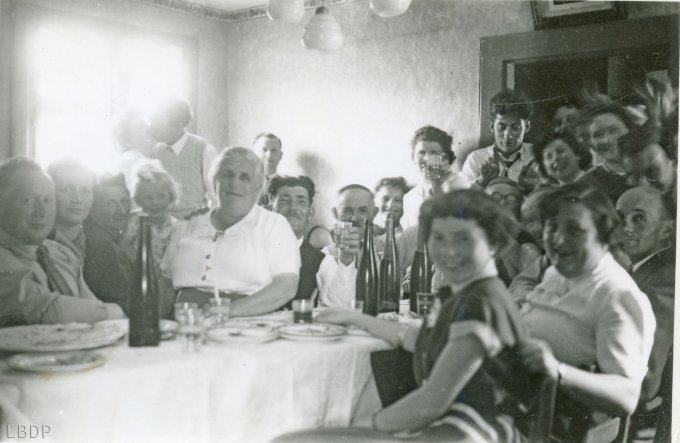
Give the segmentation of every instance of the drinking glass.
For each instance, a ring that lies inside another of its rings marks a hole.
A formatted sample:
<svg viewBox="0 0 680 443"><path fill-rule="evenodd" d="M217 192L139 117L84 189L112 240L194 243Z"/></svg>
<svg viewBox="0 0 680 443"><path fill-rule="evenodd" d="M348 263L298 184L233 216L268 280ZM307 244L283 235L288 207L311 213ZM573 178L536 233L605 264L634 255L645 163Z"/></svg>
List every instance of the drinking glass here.
<svg viewBox="0 0 680 443"><path fill-rule="evenodd" d="M434 293L417 292L417 313L422 316L426 316L430 311L434 301L435 295Z"/></svg>
<svg viewBox="0 0 680 443"><path fill-rule="evenodd" d="M293 319L294 323L312 323L313 308L313 304L311 300L305 299L297 299L292 301L293 313Z"/></svg>
<svg viewBox="0 0 680 443"><path fill-rule="evenodd" d="M230 304L231 300L228 298L211 298L209 301L208 314L210 321L210 323L213 328L217 328L222 326L229 321L229 317L230 309Z"/></svg>
<svg viewBox="0 0 680 443"><path fill-rule="evenodd" d="M426 176L431 180L438 180L442 178L443 174L443 170L444 164L442 155L433 153L428 153L425 158Z"/></svg>
<svg viewBox="0 0 680 443"><path fill-rule="evenodd" d="M200 351L204 336L204 312L194 303L178 303L175 307L175 317L178 323L178 335L184 351L196 352Z"/></svg>
<svg viewBox="0 0 680 443"><path fill-rule="evenodd" d="M347 238L351 232L352 222L347 222L339 221L335 223L333 233L334 231L335 241L339 249L344 249L348 246L346 244Z"/></svg>

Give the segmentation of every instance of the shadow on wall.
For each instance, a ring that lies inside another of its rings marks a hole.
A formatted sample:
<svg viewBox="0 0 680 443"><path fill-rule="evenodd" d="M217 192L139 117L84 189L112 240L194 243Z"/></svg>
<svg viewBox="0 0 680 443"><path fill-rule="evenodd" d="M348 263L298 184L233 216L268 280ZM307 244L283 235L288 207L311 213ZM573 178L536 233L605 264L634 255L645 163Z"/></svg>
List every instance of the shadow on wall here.
<svg viewBox="0 0 680 443"><path fill-rule="evenodd" d="M295 162L301 174L310 177L316 186L316 193L313 204L314 214L310 220L309 227L320 225L327 227L331 227L333 223L333 218L331 212L331 208L334 204L334 199L337 189L332 189L330 184L335 182L335 174L332 165L325 159L309 149L302 148L300 152L296 157Z"/></svg>

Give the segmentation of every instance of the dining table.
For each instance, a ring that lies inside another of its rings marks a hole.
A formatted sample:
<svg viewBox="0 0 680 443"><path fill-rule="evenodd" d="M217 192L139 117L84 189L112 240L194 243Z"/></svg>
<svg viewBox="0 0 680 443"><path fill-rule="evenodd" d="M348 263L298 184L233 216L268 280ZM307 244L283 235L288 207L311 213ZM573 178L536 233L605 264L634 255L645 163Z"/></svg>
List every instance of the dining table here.
<svg viewBox="0 0 680 443"><path fill-rule="evenodd" d="M187 352L177 339L162 341L155 347L130 347L124 338L109 346L92 350L105 358L103 365L76 371L32 373L13 369L8 363L9 353L0 359L0 436L3 441L27 441L20 436L32 432L42 441L77 442L180 442L266 442L283 433L306 429L349 425L359 414L371 414L381 408L371 369L370 356L372 352L391 348L388 343L359 331L333 340L295 340L280 338L267 342L216 342L207 340L199 352ZM285 313L275 313L272 318L280 318Z"/></svg>

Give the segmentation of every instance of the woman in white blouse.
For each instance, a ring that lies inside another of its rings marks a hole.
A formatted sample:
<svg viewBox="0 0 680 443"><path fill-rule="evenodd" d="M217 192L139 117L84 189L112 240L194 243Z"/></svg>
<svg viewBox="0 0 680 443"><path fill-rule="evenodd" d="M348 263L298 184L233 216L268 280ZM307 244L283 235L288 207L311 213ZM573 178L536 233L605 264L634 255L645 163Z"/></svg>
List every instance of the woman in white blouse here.
<svg viewBox="0 0 680 443"><path fill-rule="evenodd" d="M595 189L576 185L566 185L543 200L540 209L544 220L543 237L548 257L552 265L546 272L542 281L528 296L521 313L533 339L523 350L523 357L530 370L548 375L558 381L561 391L582 405L582 410L589 409L615 415L629 415L636 408L653 340L655 321L649 301L626 271L617 262L609 251L608 244L611 235L618 223L618 218L611 203L603 193Z"/></svg>

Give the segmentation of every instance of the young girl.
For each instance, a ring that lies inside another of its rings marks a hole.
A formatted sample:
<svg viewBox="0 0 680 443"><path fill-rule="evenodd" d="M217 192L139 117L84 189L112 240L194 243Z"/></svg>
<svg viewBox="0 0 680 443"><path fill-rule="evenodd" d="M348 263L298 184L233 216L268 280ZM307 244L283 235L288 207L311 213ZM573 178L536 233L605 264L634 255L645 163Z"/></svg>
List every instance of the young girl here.
<svg viewBox="0 0 680 443"><path fill-rule="evenodd" d="M423 228L432 258L442 275L443 287L422 328L379 319L356 312L330 309L319 314L317 321L357 326L373 335L413 353L413 374L418 387L399 400L369 417L355 421L353 428L333 428L298 432L278 437L275 443L332 442L378 442L401 441L456 442L482 441L493 442L514 442L519 436L507 411L516 411L517 398L512 393L525 392L524 378L518 372L515 348L527 337L515 304L497 274L493 258L514 235L516 223L493 198L478 191L463 190L427 199L420 209L419 225Z"/></svg>
<svg viewBox="0 0 680 443"><path fill-rule="evenodd" d="M136 261L140 231L140 218L143 214L148 216L152 227L152 245L154 262L159 265L165 252L173 227L180 222L169 214L170 207L178 201L179 195L178 185L162 167L158 160L139 163L133 171L129 185L135 202L141 207L141 211L137 211L131 214L127 227L119 242L133 261Z"/></svg>

